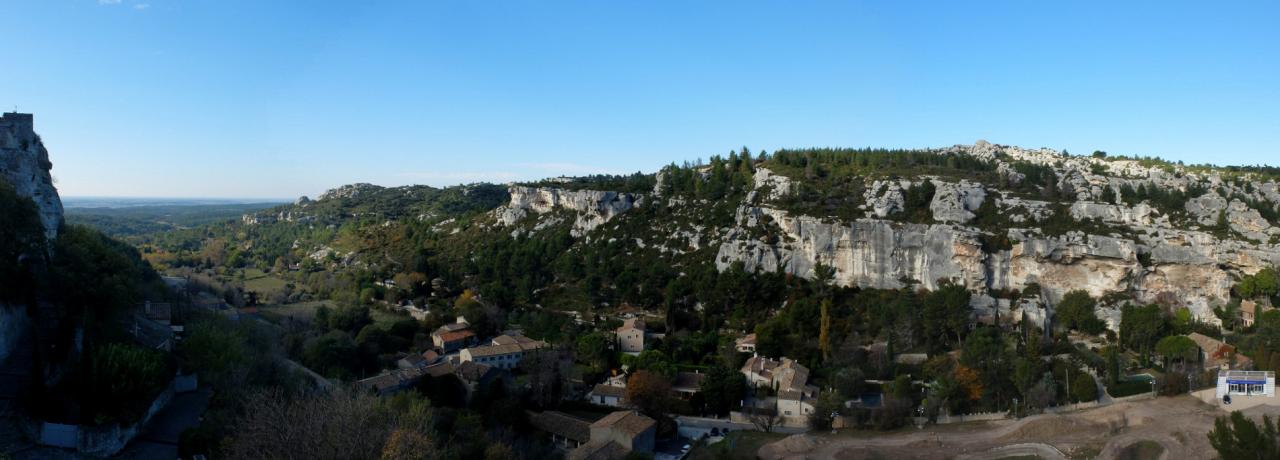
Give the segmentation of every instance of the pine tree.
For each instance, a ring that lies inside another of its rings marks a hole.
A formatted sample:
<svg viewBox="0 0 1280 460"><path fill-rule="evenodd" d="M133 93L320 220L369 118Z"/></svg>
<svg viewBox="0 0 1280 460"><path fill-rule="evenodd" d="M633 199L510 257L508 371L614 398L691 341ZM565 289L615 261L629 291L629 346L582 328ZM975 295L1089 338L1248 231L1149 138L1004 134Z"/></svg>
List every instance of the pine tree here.
<svg viewBox="0 0 1280 460"><path fill-rule="evenodd" d="M831 318L830 313L831 303L831 299L824 299L820 307L821 311L819 341L819 348L823 355L824 361L829 360L832 347L830 337Z"/></svg>

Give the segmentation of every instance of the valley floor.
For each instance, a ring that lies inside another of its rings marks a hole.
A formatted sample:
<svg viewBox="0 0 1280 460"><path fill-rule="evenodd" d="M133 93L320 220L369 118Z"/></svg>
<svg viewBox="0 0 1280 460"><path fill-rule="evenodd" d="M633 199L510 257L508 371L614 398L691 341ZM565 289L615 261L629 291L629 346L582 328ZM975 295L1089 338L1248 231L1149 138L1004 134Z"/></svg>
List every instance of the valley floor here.
<svg viewBox="0 0 1280 460"><path fill-rule="evenodd" d="M816 459L919 459L952 458L977 460L1015 458L1071 459L1096 458L1103 459L1130 458L1136 449L1149 453L1163 449L1159 458L1214 458L1216 454L1205 435L1212 429L1215 417L1228 413L1190 396L1179 397L1120 403L1096 409L1066 414L1044 414L1021 419L927 427L923 429L912 428L894 433L857 432L795 435L763 446L758 452L758 458L765 460ZM1264 414L1275 416L1280 413L1280 405L1258 405L1242 411L1255 419Z"/></svg>

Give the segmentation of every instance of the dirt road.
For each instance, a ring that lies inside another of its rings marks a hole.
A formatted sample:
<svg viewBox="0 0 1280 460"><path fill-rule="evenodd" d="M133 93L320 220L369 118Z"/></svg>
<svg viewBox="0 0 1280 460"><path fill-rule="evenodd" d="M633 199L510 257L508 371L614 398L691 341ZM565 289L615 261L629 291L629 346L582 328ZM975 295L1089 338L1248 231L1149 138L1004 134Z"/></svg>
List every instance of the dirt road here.
<svg viewBox="0 0 1280 460"><path fill-rule="evenodd" d="M1135 448L1140 442L1157 443L1164 452L1161 458L1214 458L1215 454L1205 435L1212 429L1214 418L1225 413L1192 397L1183 396L1117 404L1096 409L1061 415L1051 414L1033 416L1014 421L1008 420L940 426L886 433L852 431L838 434L809 434L795 435L761 447L758 457L765 460L818 459L920 459L953 458L972 460L1000 459L1015 456L1031 456L1046 459L1083 458L1115 459L1126 449ZM1245 414L1256 418L1265 413L1274 417L1280 413L1280 406L1258 406L1244 410Z"/></svg>

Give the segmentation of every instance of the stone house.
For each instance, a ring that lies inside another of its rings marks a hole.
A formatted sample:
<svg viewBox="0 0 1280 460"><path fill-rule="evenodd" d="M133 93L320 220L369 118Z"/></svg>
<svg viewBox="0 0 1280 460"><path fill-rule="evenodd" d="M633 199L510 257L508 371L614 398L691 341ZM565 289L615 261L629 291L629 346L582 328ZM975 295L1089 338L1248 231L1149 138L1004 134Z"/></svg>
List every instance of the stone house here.
<svg viewBox="0 0 1280 460"><path fill-rule="evenodd" d="M687 401L694 395L701 392L701 384L707 375L696 372L678 372L672 382L671 391L679 398Z"/></svg>
<svg viewBox="0 0 1280 460"><path fill-rule="evenodd" d="M615 332L617 337L620 351L627 353L639 353L645 350L645 323L643 319L639 318L630 318L625 320L623 326L619 327Z"/></svg>
<svg viewBox="0 0 1280 460"><path fill-rule="evenodd" d="M493 367L473 362L464 362L456 365L446 361L423 368L424 373L434 378L455 378L465 392L465 398L467 402L472 401L476 394L493 384L499 384L503 374L501 370Z"/></svg>
<svg viewBox="0 0 1280 460"><path fill-rule="evenodd" d="M397 369L384 372L376 376L357 381L354 385L357 390L372 392L380 396L386 396L412 387L428 374L425 368L410 368L408 369Z"/></svg>
<svg viewBox="0 0 1280 460"><path fill-rule="evenodd" d="M1205 370L1218 369L1246 368L1251 364L1251 360L1242 354L1237 354L1235 347L1219 340L1204 335L1196 332L1186 335L1199 347L1201 361Z"/></svg>
<svg viewBox="0 0 1280 460"><path fill-rule="evenodd" d="M571 451L590 441L590 423L565 413L554 411L545 411L540 413L528 413L528 420L533 427L550 435L552 441L559 448L565 451Z"/></svg>
<svg viewBox="0 0 1280 460"><path fill-rule="evenodd" d="M503 335L493 339L489 345L467 348L462 350L459 355L459 362L475 362L507 370L516 368L527 353L534 352L539 349L546 347L546 342L530 339L521 335Z"/></svg>
<svg viewBox="0 0 1280 460"><path fill-rule="evenodd" d="M1275 309L1269 305L1252 300L1243 300L1240 305L1240 313L1243 327L1250 327L1254 325L1258 317L1264 313Z"/></svg>
<svg viewBox="0 0 1280 460"><path fill-rule="evenodd" d="M784 418L805 416L813 413L818 387L808 384L809 370L795 361L785 357L780 360L757 356L752 356L740 370L752 386L768 388L776 391L777 409Z"/></svg>
<svg viewBox="0 0 1280 460"><path fill-rule="evenodd" d="M431 364L423 355L414 353L409 353L395 361L398 368L402 369L417 368L423 368Z"/></svg>
<svg viewBox="0 0 1280 460"><path fill-rule="evenodd" d="M455 322L441 326L431 333L433 345L444 353L448 353L476 344L476 336L474 332L470 330L470 325L464 317L458 316Z"/></svg>
<svg viewBox="0 0 1280 460"><path fill-rule="evenodd" d="M569 452L568 460L611 460L622 459L632 452L648 453L653 451L656 433L656 421L634 411L621 411L612 413L589 425L591 441Z"/></svg>
<svg viewBox="0 0 1280 460"><path fill-rule="evenodd" d="M588 400L593 404L612 407L622 407L626 405L625 394L626 396L626 388L621 386L617 386L605 384L597 384L588 395Z"/></svg>

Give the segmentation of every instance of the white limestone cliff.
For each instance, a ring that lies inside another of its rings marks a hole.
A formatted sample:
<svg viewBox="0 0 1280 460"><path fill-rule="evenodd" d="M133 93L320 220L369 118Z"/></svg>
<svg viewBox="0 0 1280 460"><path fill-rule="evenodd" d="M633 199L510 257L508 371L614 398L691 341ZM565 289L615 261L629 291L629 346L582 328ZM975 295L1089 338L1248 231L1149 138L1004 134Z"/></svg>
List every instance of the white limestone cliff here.
<svg viewBox="0 0 1280 460"><path fill-rule="evenodd" d="M51 175L52 164L49 159L48 152L39 136L34 131L33 118L32 114L4 113L0 121L0 178L10 183L16 190L19 195L29 197L35 202L47 238L51 240L56 238L63 221L63 207Z"/></svg>
<svg viewBox="0 0 1280 460"><path fill-rule="evenodd" d="M492 212L499 224L506 226L513 225L529 214L544 214L559 210L567 211L576 214L571 233L575 237L584 235L617 216L643 203L643 195L606 191L580 190L576 191L557 188L538 188L512 185L508 190L511 196L510 202Z"/></svg>

